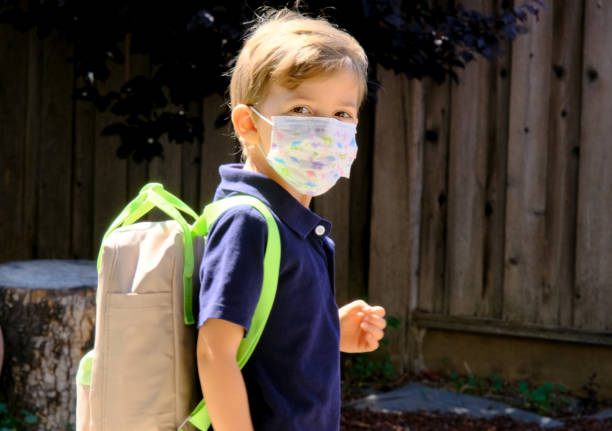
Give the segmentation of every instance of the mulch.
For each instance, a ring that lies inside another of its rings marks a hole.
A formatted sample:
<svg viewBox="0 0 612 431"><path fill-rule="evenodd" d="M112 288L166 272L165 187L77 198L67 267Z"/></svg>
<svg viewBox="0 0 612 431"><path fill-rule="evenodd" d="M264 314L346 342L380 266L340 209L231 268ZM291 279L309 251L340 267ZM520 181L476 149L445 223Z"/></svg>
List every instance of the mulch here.
<svg viewBox="0 0 612 431"><path fill-rule="evenodd" d="M423 411L415 412L385 412L351 409L346 408L342 410L340 431L362 431L366 430L385 431L505 431L513 430L528 431L597 431L612 430L612 419L598 420L584 417L580 418L564 419L564 426L543 428L536 424L527 422L517 421L508 416L498 416L488 419L474 417L452 413L440 413Z"/></svg>

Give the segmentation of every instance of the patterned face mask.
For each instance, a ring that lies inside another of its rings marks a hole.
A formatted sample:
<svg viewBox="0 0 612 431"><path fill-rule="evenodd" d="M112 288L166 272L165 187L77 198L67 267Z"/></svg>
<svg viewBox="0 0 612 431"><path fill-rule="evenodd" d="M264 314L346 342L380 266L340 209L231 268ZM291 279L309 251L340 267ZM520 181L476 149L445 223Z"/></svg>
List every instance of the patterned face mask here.
<svg viewBox="0 0 612 431"><path fill-rule="evenodd" d="M327 192L336 182L341 177L349 178L351 165L356 157L357 147L355 139L356 124L343 122L333 118L324 117L292 116L273 116L270 120L257 111L253 106L249 107L263 120L272 125L270 151L266 157L268 162L277 173L288 183L301 193L306 195L317 196Z"/></svg>

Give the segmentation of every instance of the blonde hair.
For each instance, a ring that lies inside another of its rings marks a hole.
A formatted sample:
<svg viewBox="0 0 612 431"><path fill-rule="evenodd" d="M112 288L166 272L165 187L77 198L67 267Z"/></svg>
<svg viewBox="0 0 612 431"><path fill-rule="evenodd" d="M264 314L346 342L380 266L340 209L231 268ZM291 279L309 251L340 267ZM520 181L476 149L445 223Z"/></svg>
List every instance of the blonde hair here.
<svg viewBox="0 0 612 431"><path fill-rule="evenodd" d="M347 67L356 73L359 83L358 104L362 102L367 90L367 73L368 61L364 50L353 37L322 18L312 18L286 8L280 10L266 9L249 32L231 73L230 91L230 109L241 103L248 104L255 104L263 98L271 81L275 82L290 89L294 89L303 81L315 76L336 71Z"/></svg>

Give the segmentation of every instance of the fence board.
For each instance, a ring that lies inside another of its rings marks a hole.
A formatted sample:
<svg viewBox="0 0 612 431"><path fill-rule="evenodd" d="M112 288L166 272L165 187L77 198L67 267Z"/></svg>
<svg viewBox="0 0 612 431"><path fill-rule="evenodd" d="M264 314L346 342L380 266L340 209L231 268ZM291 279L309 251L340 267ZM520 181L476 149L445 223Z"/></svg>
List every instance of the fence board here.
<svg viewBox="0 0 612 431"><path fill-rule="evenodd" d="M350 196L349 245L349 263L350 267L348 279L348 300L367 296L370 223L370 207L372 172L372 145L374 133L374 124L375 106L373 101L366 100L362 106L360 111L357 137L358 155L351 169Z"/></svg>
<svg viewBox="0 0 612 431"><path fill-rule="evenodd" d="M447 184L450 96L451 82L447 80L444 84L438 84L432 81L427 81L426 94L426 137L423 149L423 188L419 280L420 278L418 308L424 311L443 313L448 311L447 295L445 288L445 261L447 200L448 193Z"/></svg>
<svg viewBox="0 0 612 431"><path fill-rule="evenodd" d="M128 199L135 197L143 186L149 182L149 163L143 161L138 163L131 158L127 160L127 191ZM137 76L141 75L147 78L151 75L150 71L151 67L149 57L142 54L130 54L125 61L129 61L130 67L124 69L124 76L125 82Z"/></svg>
<svg viewBox="0 0 612 431"><path fill-rule="evenodd" d="M73 85L73 66L66 61L73 54L73 46L60 36L54 34L44 41L44 54L41 66L42 77L41 112L40 169L38 229L39 258L59 258L69 255L71 228L72 140L73 103L71 98Z"/></svg>
<svg viewBox="0 0 612 431"><path fill-rule="evenodd" d="M24 172L24 150L26 135L27 82L22 77L27 76L29 39L26 34L21 33L7 25L0 25L0 59L0 122L0 195L4 201L0 208L0 225L8 230L2 234L2 251L0 257L0 261L15 260L28 253L26 243L21 239L25 229L24 210L24 183L26 176ZM10 231L19 233L11 235Z"/></svg>
<svg viewBox="0 0 612 431"><path fill-rule="evenodd" d="M91 102L76 99L74 106L74 142L73 146L74 158L74 164L73 168L74 176L72 187L73 200L72 207L72 240L71 253L72 257L80 259L93 259L100 244L94 244L94 227L92 222L94 218L94 179L95 165L94 154L96 138L96 110Z"/></svg>
<svg viewBox="0 0 612 431"><path fill-rule="evenodd" d="M569 327L572 323L572 305L574 293L575 273L575 253L578 163L577 156L580 128L580 107L582 64L582 44L584 3L580 1L566 0L556 0L554 11L553 45L550 96L550 135L548 147L548 168L546 232L547 244L546 263L544 276L551 289L551 307L542 311L547 312L546 322Z"/></svg>
<svg viewBox="0 0 612 431"><path fill-rule="evenodd" d="M378 78L381 84L375 122L375 139L374 143L371 235L370 246L369 295L372 303L380 303L386 307L389 315L400 320L399 330L389 330L387 335L393 361L400 371L407 362L405 347L407 339L406 327L409 310L415 300L414 290L417 276L419 241L418 229L421 192L420 188L422 155L422 140L424 126L422 84L415 81L409 82L406 77L379 67Z"/></svg>
<svg viewBox="0 0 612 431"><path fill-rule="evenodd" d="M491 79L491 87L489 99L489 103L491 114L487 140L487 166L484 215L485 213L485 233L483 259L483 275L481 299L479 310L479 316L501 318L503 306L504 260L504 244L506 219L505 217L506 201L507 157L509 110L509 95L510 91L509 72L511 61L511 45L508 41L502 45L505 54L496 57L490 69ZM500 1L496 1L496 10L501 10Z"/></svg>
<svg viewBox="0 0 612 431"><path fill-rule="evenodd" d="M506 215L504 302L504 319L528 323L548 323L552 292L543 282L542 266L546 255L546 195L549 98L541 95L548 95L550 90L550 72L553 4L545 13L541 14L538 22L530 18L529 33L520 37L514 42L512 54L511 87L508 156L508 177Z"/></svg>
<svg viewBox="0 0 612 431"><path fill-rule="evenodd" d="M25 163L23 169L24 176L23 181L24 222L25 224L22 239L26 247L23 259L38 258L38 208L40 159L39 154L39 144L41 137L41 87L42 81L41 68L43 52L43 42L38 39L35 30L28 31L29 46L27 50L28 59L27 82L26 124L24 152L24 159Z"/></svg>
<svg viewBox="0 0 612 431"><path fill-rule="evenodd" d="M581 328L612 329L612 315L609 311L612 306L612 264L612 224L610 220L612 216L612 148L610 144L612 133L612 98L608 96L612 93L612 58L609 47L612 42L612 3L586 0L583 73L579 181L579 198L577 232L576 288L574 325Z"/></svg>
<svg viewBox="0 0 612 431"><path fill-rule="evenodd" d="M174 194L181 195L181 183L182 177L181 173L182 155L182 145L175 142L170 142L166 133L159 140L163 147L163 158L155 157L149 164L149 181L162 183L167 190Z"/></svg>
<svg viewBox="0 0 612 431"><path fill-rule="evenodd" d="M215 190L220 180L218 169L221 164L230 163L234 162L235 158L233 154L233 142L230 136L230 126L219 128L215 128L215 121L222 111L224 102L222 97L216 94L206 97L203 104L204 141L202 144L201 156L200 187L200 199L201 205L204 205L212 200Z"/></svg>
<svg viewBox="0 0 612 431"><path fill-rule="evenodd" d="M448 181L448 230L446 264L447 271L446 288L449 295L449 312L453 315L478 315L481 307L483 288L485 224L485 214L487 162L487 129L491 121L489 105L489 92L491 87L490 64L481 58L474 63L469 64L464 72L459 75L460 84L452 86L451 103ZM471 1L466 6L482 11L485 7L484 1ZM469 99L473 103L465 103Z"/></svg>
<svg viewBox="0 0 612 431"><path fill-rule="evenodd" d="M118 118L108 110L96 114L95 125L95 135L94 194L94 249L98 248L105 231L127 202L128 198L127 191L127 160L117 158L116 152L121 140L118 136L100 136L101 131L109 124L117 122ZM103 94L109 91L118 91L125 82L124 70L125 66L109 63L111 74L107 81L99 85L99 91Z"/></svg>
<svg viewBox="0 0 612 431"><path fill-rule="evenodd" d="M182 181L182 186L181 197L189 206L198 211L201 206L199 198L201 155L202 146L200 138L191 143L184 143L182 150L182 163L181 167ZM202 114L202 101L191 105L188 111L188 115L201 118Z"/></svg>

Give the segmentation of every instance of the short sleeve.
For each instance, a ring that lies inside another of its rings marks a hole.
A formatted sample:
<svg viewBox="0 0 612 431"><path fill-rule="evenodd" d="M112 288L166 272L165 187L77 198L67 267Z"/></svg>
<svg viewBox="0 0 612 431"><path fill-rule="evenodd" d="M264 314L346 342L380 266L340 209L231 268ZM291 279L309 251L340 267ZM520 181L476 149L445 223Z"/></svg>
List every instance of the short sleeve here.
<svg viewBox="0 0 612 431"><path fill-rule="evenodd" d="M246 334L249 329L254 311L260 296L263 279L263 262L267 238L267 226L264 218L257 210L250 206L238 206L225 211L213 224L209 232L200 267L200 283L198 325L200 328L209 318L219 318L243 326Z"/></svg>

